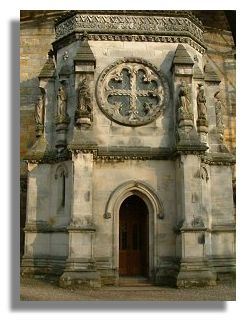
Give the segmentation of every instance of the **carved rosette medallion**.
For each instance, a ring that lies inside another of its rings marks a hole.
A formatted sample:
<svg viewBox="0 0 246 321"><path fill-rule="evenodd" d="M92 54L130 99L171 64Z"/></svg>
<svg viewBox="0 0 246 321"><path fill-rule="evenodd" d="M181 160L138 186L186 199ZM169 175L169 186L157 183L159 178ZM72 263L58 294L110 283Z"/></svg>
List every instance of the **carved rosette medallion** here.
<svg viewBox="0 0 246 321"><path fill-rule="evenodd" d="M168 96L168 87L166 82L163 77L153 65L143 59L133 58L126 58L116 62L105 69L99 77L97 87L96 95L98 104L104 114L113 121L126 126L140 126L151 122L157 118L162 112L167 104Z"/></svg>

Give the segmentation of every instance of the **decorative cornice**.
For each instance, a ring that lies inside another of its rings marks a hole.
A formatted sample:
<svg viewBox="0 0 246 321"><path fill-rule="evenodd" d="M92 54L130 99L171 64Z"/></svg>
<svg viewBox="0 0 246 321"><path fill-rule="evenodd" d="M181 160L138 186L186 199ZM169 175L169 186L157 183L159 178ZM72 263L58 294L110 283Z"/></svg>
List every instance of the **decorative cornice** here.
<svg viewBox="0 0 246 321"><path fill-rule="evenodd" d="M92 15L90 14L103 15L111 15L115 16L116 15L127 16L131 15L140 16L156 15L178 17L179 17L181 13L183 17L187 17L201 28L203 28L202 22L190 11L186 10L181 10L183 11L177 10L69 10L71 11L67 11L60 16L55 19L55 26L79 13L81 14L85 14Z"/></svg>
<svg viewBox="0 0 246 321"><path fill-rule="evenodd" d="M62 233L67 233L67 227L65 226L52 226L50 225L46 222L39 222L35 223L27 223L24 229L24 232L35 233L59 233L64 232Z"/></svg>
<svg viewBox="0 0 246 321"><path fill-rule="evenodd" d="M235 164L236 163L236 159L235 158L232 154L228 153L209 153L205 155L204 154L201 158L201 161L205 164L211 165L226 166L230 166Z"/></svg>
<svg viewBox="0 0 246 321"><path fill-rule="evenodd" d="M200 53L205 51L202 26L199 20L194 17L190 12L184 11L143 11L139 12L135 11L87 11L73 11L58 19L55 25L56 42L61 39L75 32L80 34L84 31L88 32L88 40L108 40L131 41L146 41L169 42L177 42L187 43L192 40L191 45L195 47ZM187 39L180 39L183 37Z"/></svg>
<svg viewBox="0 0 246 321"><path fill-rule="evenodd" d="M203 231L207 231L207 227L197 227L193 226L195 227L184 227L180 228L180 232L182 233L187 232L194 232L194 233Z"/></svg>
<svg viewBox="0 0 246 321"><path fill-rule="evenodd" d="M97 161L103 160L104 161L114 161L121 162L129 160L171 160L175 159L181 155L195 155L200 156L203 164L223 166L230 166L236 163L235 157L229 153L206 153L207 146L203 145L178 145L175 150L170 148L131 147L124 146L120 147L117 146L108 148L93 146L70 144L62 154L58 154L56 150L50 151L43 153L34 153L23 159L29 163L43 164L41 163L57 163L68 160L72 160L72 155L76 156L80 153L88 154L87 153L93 154L93 159Z"/></svg>
<svg viewBox="0 0 246 321"><path fill-rule="evenodd" d="M171 159L172 155L172 150L168 148L148 148L118 147L104 148L96 147L98 148L92 147L88 147L76 145L68 145L69 150L76 155L76 154L81 153L89 153L93 154L93 158L96 160L111 161L117 161L136 160L160 160Z"/></svg>
<svg viewBox="0 0 246 321"><path fill-rule="evenodd" d="M189 45L199 52L204 54L205 50L205 45L202 45L187 35L181 36L177 33L172 35L166 36L155 35L151 34L149 35L145 35L113 34L105 33L103 34L95 33L88 35L88 40L99 41L121 41L150 42L173 43L181 43ZM80 33L76 32L73 32L54 42L53 43L53 47L55 51L64 47L76 41L80 38Z"/></svg>
<svg viewBox="0 0 246 321"><path fill-rule="evenodd" d="M173 154L175 158L176 157L183 154L183 155L187 155L191 154L196 155L204 155L206 151L209 148L204 144L198 144L200 145L194 144L178 144Z"/></svg>
<svg viewBox="0 0 246 321"><path fill-rule="evenodd" d="M67 231L76 232L96 232L96 228L95 225L81 225L83 226L75 225L70 225L67 227Z"/></svg>
<svg viewBox="0 0 246 321"><path fill-rule="evenodd" d="M24 161L28 162L29 163L37 164L48 163L52 164L53 163L57 163L68 160L71 160L71 154L68 150L64 150L63 152L59 154L57 151L58 150L48 150L50 151L40 152L35 152L37 151L30 153L30 152L24 157Z"/></svg>
<svg viewBox="0 0 246 321"><path fill-rule="evenodd" d="M235 223L230 223L228 224L216 224L212 225L211 229L211 233L222 232L234 232L236 229Z"/></svg>

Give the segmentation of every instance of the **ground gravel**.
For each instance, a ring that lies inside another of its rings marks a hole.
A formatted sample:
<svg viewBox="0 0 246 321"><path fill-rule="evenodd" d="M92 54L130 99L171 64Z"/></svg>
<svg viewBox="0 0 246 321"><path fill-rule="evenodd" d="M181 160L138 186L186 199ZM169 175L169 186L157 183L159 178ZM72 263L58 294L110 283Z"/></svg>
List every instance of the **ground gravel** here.
<svg viewBox="0 0 246 321"><path fill-rule="evenodd" d="M88 290L80 289L70 290L59 287L57 280L45 279L33 279L25 278L20 280L20 300L23 301L232 301L236 300L236 294L235 283L233 282L200 288L195 288L181 289L159 286L120 287L112 286L103 287L99 289Z"/></svg>

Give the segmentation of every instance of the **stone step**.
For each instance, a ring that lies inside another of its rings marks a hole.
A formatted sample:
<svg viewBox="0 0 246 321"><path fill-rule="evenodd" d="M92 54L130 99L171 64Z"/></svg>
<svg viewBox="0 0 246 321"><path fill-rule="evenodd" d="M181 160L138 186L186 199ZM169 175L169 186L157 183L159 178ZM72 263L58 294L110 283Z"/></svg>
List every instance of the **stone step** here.
<svg viewBox="0 0 246 321"><path fill-rule="evenodd" d="M152 285L148 278L142 277L120 277L119 280L119 286L126 287L145 287L152 286Z"/></svg>

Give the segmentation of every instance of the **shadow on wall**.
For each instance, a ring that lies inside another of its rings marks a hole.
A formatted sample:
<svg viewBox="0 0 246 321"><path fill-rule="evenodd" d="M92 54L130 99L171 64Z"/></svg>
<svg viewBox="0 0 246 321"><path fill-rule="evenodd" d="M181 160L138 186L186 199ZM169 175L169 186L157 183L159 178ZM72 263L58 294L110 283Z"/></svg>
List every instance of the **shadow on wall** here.
<svg viewBox="0 0 246 321"><path fill-rule="evenodd" d="M39 83L38 74L37 77L26 80L21 82L20 85L20 109L24 108L33 109L34 109L34 104L36 103L37 99L40 94Z"/></svg>
<svg viewBox="0 0 246 321"><path fill-rule="evenodd" d="M175 136L176 128L175 120L176 118L175 116L176 106L174 106L175 101L173 84L172 71L171 71L173 59L175 53L176 47L175 50L169 52L161 64L160 68L161 72L165 75L168 85L169 89L169 98L164 115L162 122L163 128L165 128L167 123L166 122L166 118L168 118L168 127L166 128L167 134L170 138L170 143L171 147L174 147L176 140Z"/></svg>

